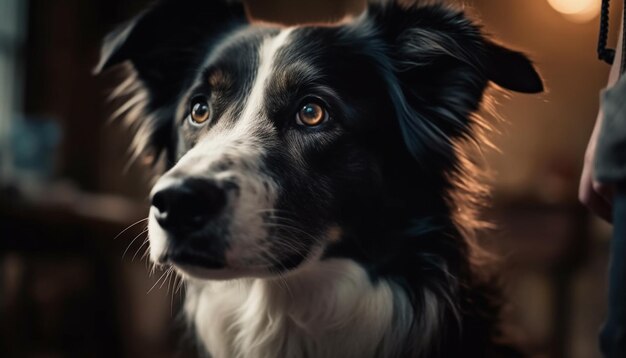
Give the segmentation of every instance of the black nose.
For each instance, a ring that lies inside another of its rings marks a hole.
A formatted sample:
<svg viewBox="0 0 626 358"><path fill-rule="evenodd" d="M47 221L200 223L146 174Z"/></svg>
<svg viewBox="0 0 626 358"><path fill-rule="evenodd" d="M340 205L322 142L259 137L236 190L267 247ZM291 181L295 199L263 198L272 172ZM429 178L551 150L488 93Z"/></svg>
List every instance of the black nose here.
<svg viewBox="0 0 626 358"><path fill-rule="evenodd" d="M156 218L161 227L169 231L177 233L187 233L200 229L221 212L226 203L226 195L223 189L217 186L214 182L207 179L189 178L182 181L164 188L155 193L152 198L152 205L155 209Z"/></svg>

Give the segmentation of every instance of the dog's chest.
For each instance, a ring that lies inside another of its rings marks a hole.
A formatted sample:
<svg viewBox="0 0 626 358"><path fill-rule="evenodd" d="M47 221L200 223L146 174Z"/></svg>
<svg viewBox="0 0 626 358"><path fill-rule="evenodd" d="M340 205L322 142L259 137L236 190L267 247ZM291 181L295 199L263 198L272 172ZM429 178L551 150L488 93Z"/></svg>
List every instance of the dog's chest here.
<svg viewBox="0 0 626 358"><path fill-rule="evenodd" d="M200 285L192 283L188 290L185 307L187 316L195 326L198 337L213 357L346 357L393 356L398 346L397 337L405 337L410 327L410 314L406 311L407 301L404 293L392 284L382 281L373 286L362 267L349 260L327 260L307 267L282 281L260 279L232 282L214 282Z"/></svg>

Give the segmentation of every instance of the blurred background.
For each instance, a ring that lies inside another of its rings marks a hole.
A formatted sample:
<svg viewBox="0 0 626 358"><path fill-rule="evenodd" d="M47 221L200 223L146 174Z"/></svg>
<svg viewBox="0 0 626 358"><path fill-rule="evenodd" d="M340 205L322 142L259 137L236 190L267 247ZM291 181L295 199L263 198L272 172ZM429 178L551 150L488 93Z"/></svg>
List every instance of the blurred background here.
<svg viewBox="0 0 626 358"><path fill-rule="evenodd" d="M0 357L123 356L179 357L196 355L192 341L185 337L183 324L177 315L182 296L174 283L157 273L150 278L144 256L145 224L137 221L146 216L150 180L149 169L140 162L129 165L128 144L132 131L109 119L119 103L107 102L107 95L120 78L112 74L95 78L91 75L103 36L149 4L147 0L0 0ZM534 357L599 357L595 339L605 313L606 275L610 227L591 216L577 202L577 186L585 149L597 112L599 91L606 82L609 66L595 59L600 0L476 0L454 1L485 26L486 31L510 46L526 51L535 61L546 82L547 92L541 95L496 94L499 115L506 121L497 121L492 139L500 150L484 152L494 182L493 206L485 214L499 226L488 239L504 255L503 279L510 305L504 314L510 330ZM333 19L362 11L365 0L248 0L249 13L256 18L287 23ZM613 2L610 44L614 44L621 9L617 0Z"/></svg>

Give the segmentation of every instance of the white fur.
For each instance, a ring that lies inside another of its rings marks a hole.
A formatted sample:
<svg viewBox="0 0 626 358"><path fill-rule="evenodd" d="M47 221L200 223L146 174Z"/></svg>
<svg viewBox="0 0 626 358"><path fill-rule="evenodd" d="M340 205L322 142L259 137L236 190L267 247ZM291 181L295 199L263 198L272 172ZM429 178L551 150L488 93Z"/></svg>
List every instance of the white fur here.
<svg viewBox="0 0 626 358"><path fill-rule="evenodd" d="M260 210L273 208L277 187L260 169L260 162L269 140L266 134L273 129L262 108L268 82L274 73L276 53L288 43L292 29L285 29L275 36L266 38L259 48L257 72L241 115L235 121L217 121L210 131L161 178L152 190L157 191L184 177L205 176L218 181L236 178L240 187L239 197L229 201L231 211L229 249L226 253L227 268L220 270L178 267L188 284L184 311L203 345L214 358L259 357L346 357L398 357L406 346L406 340L410 333L416 345L415 356L428 356L428 348L438 325L440 307L434 295L428 291L422 292L425 312L418 312L420 319L417 326L412 326L414 313L405 291L393 282L381 279L373 283L362 266L349 259L318 260L325 243L337 240L340 234L337 228L330 230L311 256L297 269L281 277L267 277L255 270L267 263L257 261L268 235ZM166 235L150 214L150 230L151 258L156 261L168 247ZM212 168L226 157L233 159L235 165L218 172ZM231 110L225 116L236 115Z"/></svg>
<svg viewBox="0 0 626 358"><path fill-rule="evenodd" d="M263 224L262 215L272 208L276 197L276 185L271 178L263 175L260 169L261 159L269 142L267 133L274 130L263 112L262 106L267 84L273 73L276 53L287 44L292 29L283 29L278 35L266 38L259 48L257 72L241 116L234 121L217 121L214 127L159 180L153 189L153 193L171 184L173 180L190 176L205 177L218 181L236 180L240 188L238 198L229 200L232 218L229 229L230 236L230 247L226 254L227 267L237 270L268 265L268 263L260 260L260 251L264 250L261 241L267 238L267 228ZM150 247L150 257L155 260L162 256L167 248L166 235L150 214L149 225ZM224 171L215 171L212 166L220 164L227 156L235 162L233 166ZM215 278L210 271L205 271L207 278ZM230 111L225 115L234 115Z"/></svg>
<svg viewBox="0 0 626 358"><path fill-rule="evenodd" d="M349 259L334 259L313 262L282 279L244 279L237 281L189 281L185 310L188 320L194 323L198 337L214 358L257 357L397 357L403 341L409 333L412 318L408 300L404 292L394 284L383 280L373 285L362 267Z"/></svg>
<svg viewBox="0 0 626 358"><path fill-rule="evenodd" d="M252 124L259 114L265 97L265 91L267 83L271 76L274 70L274 62L277 52L288 43L289 36L294 28L287 28L280 31L277 36L268 38L264 40L259 49L259 64L255 80L242 115L242 121L248 124Z"/></svg>

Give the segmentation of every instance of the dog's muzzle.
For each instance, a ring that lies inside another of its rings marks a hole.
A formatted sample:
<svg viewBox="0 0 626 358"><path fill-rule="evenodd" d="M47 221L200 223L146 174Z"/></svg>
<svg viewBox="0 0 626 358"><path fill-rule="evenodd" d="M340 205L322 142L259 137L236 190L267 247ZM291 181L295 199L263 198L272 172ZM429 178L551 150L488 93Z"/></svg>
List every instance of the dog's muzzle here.
<svg viewBox="0 0 626 358"><path fill-rule="evenodd" d="M229 189L210 179L190 177L190 178L172 180L152 194L152 212L157 223L167 234L168 248L161 260L179 264L201 266L207 268L220 268L224 266L224 252L227 246L224 238L215 231L218 222L224 213L227 203Z"/></svg>

